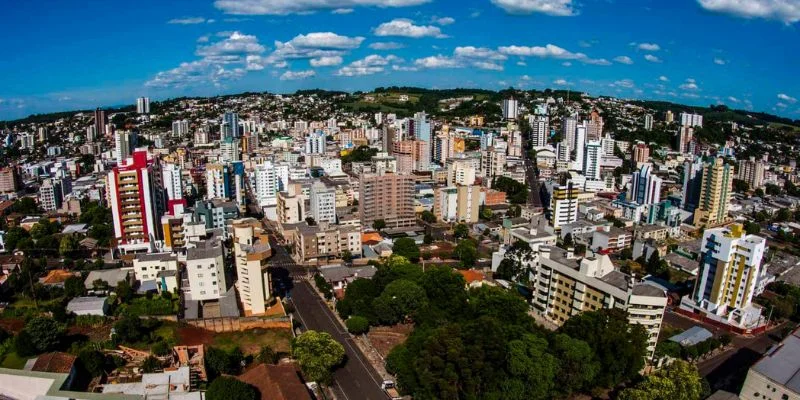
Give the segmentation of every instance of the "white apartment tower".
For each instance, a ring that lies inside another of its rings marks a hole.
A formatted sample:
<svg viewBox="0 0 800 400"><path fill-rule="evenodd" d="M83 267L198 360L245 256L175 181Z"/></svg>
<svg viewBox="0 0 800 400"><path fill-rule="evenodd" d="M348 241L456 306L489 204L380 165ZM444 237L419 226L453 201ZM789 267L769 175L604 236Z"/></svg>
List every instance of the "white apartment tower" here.
<svg viewBox="0 0 800 400"><path fill-rule="evenodd" d="M531 115L529 118L529 122L531 129L531 144L533 148L543 147L547 145L547 141L549 134L549 119L547 116L539 115Z"/></svg>
<svg viewBox="0 0 800 400"><path fill-rule="evenodd" d="M513 120L517 119L518 113L518 103L516 99L511 98L503 100L503 107L502 105L504 119Z"/></svg>
<svg viewBox="0 0 800 400"><path fill-rule="evenodd" d="M141 97L137 98L137 113L140 114L149 114L150 112L150 99L147 97Z"/></svg>
<svg viewBox="0 0 800 400"><path fill-rule="evenodd" d="M321 182L317 182L311 187L310 194L310 209L312 218L318 223L323 222L336 223L336 192L335 188L330 188Z"/></svg>

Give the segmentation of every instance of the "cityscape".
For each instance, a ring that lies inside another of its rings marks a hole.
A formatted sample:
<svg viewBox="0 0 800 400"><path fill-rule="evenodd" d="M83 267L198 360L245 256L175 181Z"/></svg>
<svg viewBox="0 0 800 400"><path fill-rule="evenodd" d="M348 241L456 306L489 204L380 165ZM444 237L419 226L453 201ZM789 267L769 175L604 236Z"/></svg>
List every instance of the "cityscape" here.
<svg viewBox="0 0 800 400"><path fill-rule="evenodd" d="M800 123L791 81L780 87L795 54L771 66L773 74L742 79L730 64L755 55L720 49L706 67L668 64L680 45L666 41L625 43L633 58L600 53L601 38L582 43L583 53L556 46L466 46L432 45L439 55L428 56L408 41L444 42L459 36L460 22L583 20L599 6L565 0L495 0L459 6L423 0L307 0L217 0L207 17L174 17L161 25L218 31L196 40L196 60L165 70L174 57L165 55L142 84L107 87L115 71L97 72L92 90L110 93L59 101L18 84L41 73L7 64L12 70L0 91L0 399L175 399L192 400L245 399L533 399L710 400L800 399ZM687 21L713 21L720 30L736 25L770 39L777 25L788 36L800 19L800 4L794 0L688 1ZM305 33L267 47L254 36L222 27L267 20L277 28L303 19ZM605 84L591 69L629 67L653 76L655 84L621 77ZM387 20L362 36L336 23L358 16ZM57 93L82 82L59 74L46 93ZM642 12L674 12L663 4L648 4ZM397 52L359 56L362 43L372 51ZM30 5L20 5L11 15L23 15ZM531 73L515 77L514 67Z"/></svg>

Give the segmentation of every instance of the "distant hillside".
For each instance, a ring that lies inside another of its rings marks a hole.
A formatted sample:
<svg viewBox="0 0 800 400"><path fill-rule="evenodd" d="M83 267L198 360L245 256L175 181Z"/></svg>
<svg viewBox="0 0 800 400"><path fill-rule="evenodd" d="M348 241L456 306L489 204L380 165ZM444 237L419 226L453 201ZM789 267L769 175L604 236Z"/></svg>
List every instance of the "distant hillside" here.
<svg viewBox="0 0 800 400"><path fill-rule="evenodd" d="M671 110L677 118L681 112L691 112L703 115L704 119L709 122L720 121L730 121L748 125L762 125L779 124L788 125L796 128L800 128L800 120L794 120L766 113L743 110L731 109L724 105L720 105L705 107L689 106L665 101L651 101L644 100L640 101L631 101L631 103L656 111L662 119L667 110Z"/></svg>

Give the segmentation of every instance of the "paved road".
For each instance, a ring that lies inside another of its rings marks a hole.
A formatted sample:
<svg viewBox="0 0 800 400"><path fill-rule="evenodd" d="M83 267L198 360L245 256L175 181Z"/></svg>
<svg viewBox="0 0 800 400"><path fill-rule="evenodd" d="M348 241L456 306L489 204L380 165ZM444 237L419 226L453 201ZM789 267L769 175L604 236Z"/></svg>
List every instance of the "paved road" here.
<svg viewBox="0 0 800 400"><path fill-rule="evenodd" d="M295 307L295 315L305 329L323 331L330 334L345 347L347 361L343 366L334 372L334 390L339 392L341 399L348 400L364 399L371 400L385 400L389 397L381 390L380 385L382 379L363 355L344 328L336 319L325 303L316 293L307 281L296 282L291 296Z"/></svg>

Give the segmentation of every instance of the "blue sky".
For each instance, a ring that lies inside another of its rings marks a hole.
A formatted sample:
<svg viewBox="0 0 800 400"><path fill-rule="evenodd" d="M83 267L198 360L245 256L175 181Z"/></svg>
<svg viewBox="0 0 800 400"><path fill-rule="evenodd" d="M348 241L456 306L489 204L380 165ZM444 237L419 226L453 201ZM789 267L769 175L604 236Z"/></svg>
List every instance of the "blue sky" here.
<svg viewBox="0 0 800 400"><path fill-rule="evenodd" d="M6 5L0 43L0 119L16 118L36 113L132 103L139 95L161 100L169 97L259 91L287 92L307 88L361 90L390 85L415 85L427 87L538 88L564 88L631 98L659 99L697 105L722 103L731 107L764 111L800 119L800 81L796 78L800 60L797 29L800 18L800 0L261 0L141 0L134 2L87 0L78 3L59 0L28 0Z"/></svg>

